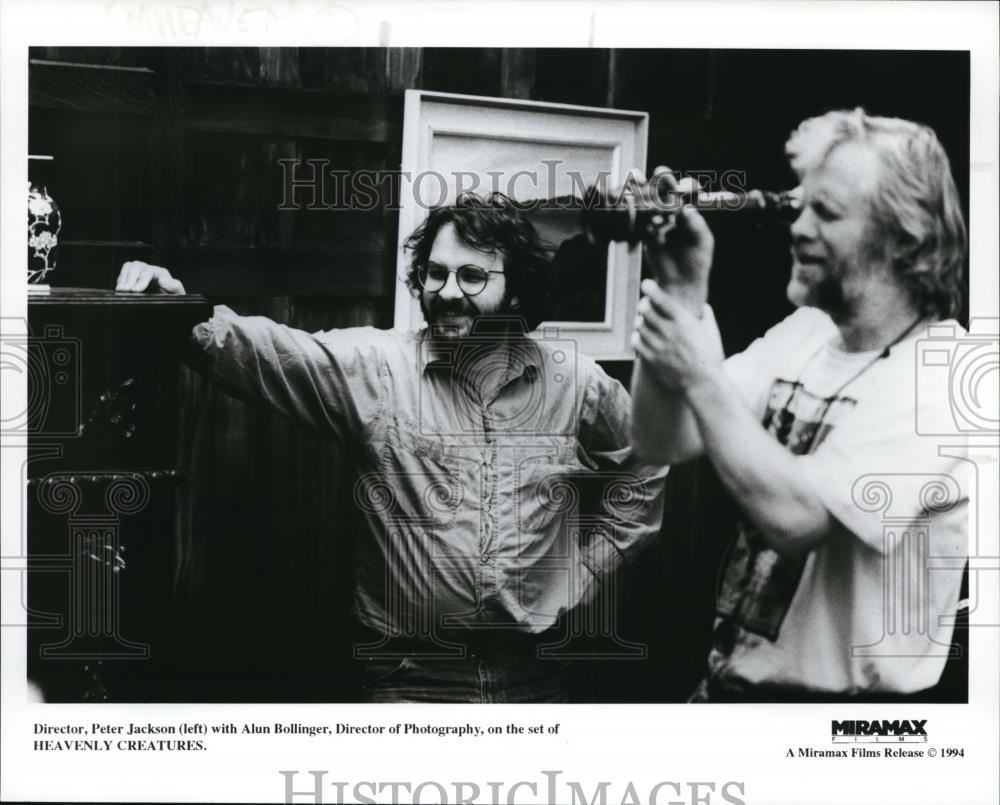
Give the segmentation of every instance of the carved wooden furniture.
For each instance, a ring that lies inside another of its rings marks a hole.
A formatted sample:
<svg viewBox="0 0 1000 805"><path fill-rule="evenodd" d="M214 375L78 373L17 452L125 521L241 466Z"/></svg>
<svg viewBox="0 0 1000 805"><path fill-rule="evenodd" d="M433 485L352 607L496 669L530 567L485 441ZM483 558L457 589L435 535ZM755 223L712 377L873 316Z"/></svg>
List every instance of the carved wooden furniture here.
<svg viewBox="0 0 1000 805"><path fill-rule="evenodd" d="M175 573L176 492L186 476L177 459L177 362L191 327L211 314L204 297L117 293L90 289L55 288L47 295L30 297L27 351L29 368L28 457L25 499L28 540L28 674L49 701L170 701L174 686L171 611Z"/></svg>

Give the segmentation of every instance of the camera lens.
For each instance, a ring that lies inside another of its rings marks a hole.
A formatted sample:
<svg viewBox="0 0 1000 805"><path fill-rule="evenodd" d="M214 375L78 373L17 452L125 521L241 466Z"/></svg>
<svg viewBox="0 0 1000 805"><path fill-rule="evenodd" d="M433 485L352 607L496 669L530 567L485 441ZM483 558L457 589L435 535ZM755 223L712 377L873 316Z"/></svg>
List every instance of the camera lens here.
<svg viewBox="0 0 1000 805"><path fill-rule="evenodd" d="M623 194L616 200L592 186L586 193L581 214L583 226L593 239L599 243L607 243L613 241L635 243L641 239L641 233L649 218L639 206L635 197L631 193ZM638 225L642 219L642 228Z"/></svg>
<svg viewBox="0 0 1000 805"><path fill-rule="evenodd" d="M701 212L736 211L757 214L763 221L788 225L793 222L800 210L799 200L793 191L778 193L757 190L708 193L700 191L694 196L675 191L662 192L662 187L647 184L631 187L615 198L591 186L585 195L581 213L583 226L593 240L604 244L613 241L635 244L642 240L651 221L658 215L668 218L680 210L684 204L693 203Z"/></svg>

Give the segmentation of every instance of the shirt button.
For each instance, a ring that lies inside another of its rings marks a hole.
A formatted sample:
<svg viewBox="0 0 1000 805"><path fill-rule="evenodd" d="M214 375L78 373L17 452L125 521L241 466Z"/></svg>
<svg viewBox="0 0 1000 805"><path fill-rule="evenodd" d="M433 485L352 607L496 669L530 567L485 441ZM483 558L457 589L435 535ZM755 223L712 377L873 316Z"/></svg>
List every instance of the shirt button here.
<svg viewBox="0 0 1000 805"><path fill-rule="evenodd" d="M490 562L491 556L488 554L484 553L481 557L481 561L483 564L487 564Z"/></svg>

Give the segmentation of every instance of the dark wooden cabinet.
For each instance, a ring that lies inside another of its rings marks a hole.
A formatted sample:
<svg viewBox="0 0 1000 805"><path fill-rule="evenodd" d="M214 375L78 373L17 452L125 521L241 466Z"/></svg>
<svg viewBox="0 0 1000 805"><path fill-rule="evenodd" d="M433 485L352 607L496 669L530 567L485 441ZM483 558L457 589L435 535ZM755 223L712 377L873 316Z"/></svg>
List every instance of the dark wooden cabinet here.
<svg viewBox="0 0 1000 805"><path fill-rule="evenodd" d="M210 306L203 297L116 293L100 290L57 288L47 295L29 297L29 333L26 344L29 370L28 451L25 505L28 541L28 674L49 701L170 701L176 696L173 614L174 579L178 571L176 497L187 476L178 461L178 362L192 326L210 316Z"/></svg>

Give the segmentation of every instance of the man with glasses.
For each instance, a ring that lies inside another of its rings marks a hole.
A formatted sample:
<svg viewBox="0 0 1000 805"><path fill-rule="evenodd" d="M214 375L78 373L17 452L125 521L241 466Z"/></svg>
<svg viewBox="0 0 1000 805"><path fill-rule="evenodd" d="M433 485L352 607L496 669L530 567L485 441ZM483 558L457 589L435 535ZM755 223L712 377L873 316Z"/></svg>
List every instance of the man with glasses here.
<svg viewBox="0 0 1000 805"><path fill-rule="evenodd" d="M193 331L199 365L210 378L242 397L260 400L284 415L354 447L360 478L354 494L363 525L355 546L355 654L362 668L365 699L371 701L536 702L568 700L570 679L565 661L580 607L600 595L604 615L612 603L603 582L660 527L664 468L636 464L628 445L630 399L622 387L564 339L526 337L543 319L548 260L534 227L510 200L498 193L486 200L465 193L453 205L433 209L404 246L413 255L407 282L419 300L428 328L416 333L359 328L309 334L257 317L238 317L225 307ZM183 293L183 286L163 268L127 262L119 277L118 290Z"/></svg>

